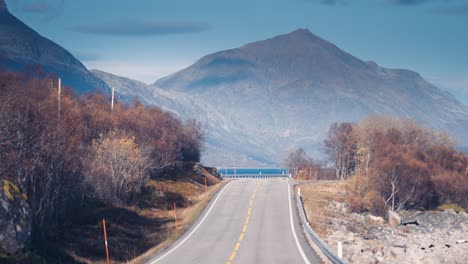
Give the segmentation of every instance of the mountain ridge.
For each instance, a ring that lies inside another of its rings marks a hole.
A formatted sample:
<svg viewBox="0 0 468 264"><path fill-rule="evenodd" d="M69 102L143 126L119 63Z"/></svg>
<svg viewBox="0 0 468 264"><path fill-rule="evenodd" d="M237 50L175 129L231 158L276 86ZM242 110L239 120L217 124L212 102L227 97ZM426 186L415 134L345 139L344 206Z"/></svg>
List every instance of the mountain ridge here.
<svg viewBox="0 0 468 264"><path fill-rule="evenodd" d="M44 37L18 19L8 11L6 3L2 0L0 0L0 35L3 35L0 39L0 68L10 70L15 72L23 70L28 67L38 65L42 66L46 73L54 73L61 78L64 85L73 87L75 91L81 94L92 91L109 92L109 88L104 82L97 78L88 71L85 66L68 51L56 43Z"/></svg>
<svg viewBox="0 0 468 264"><path fill-rule="evenodd" d="M468 144L464 132L468 127L468 109L453 97L428 82L417 72L405 69L387 69L374 62L365 62L342 50L332 43L315 35L308 30L301 29L288 33L244 45L238 48L221 51L203 57L190 66L155 82L152 86L165 90L183 92L200 99L204 98L215 109L234 123L243 125L244 136L261 146L265 146L265 152L273 153L281 149L287 149L302 146L316 152L331 122L356 122L365 116L371 114L378 114L412 118L416 121L434 128L453 132L463 144ZM277 161L281 160L279 156L275 156ZM276 144L277 148L268 147Z"/></svg>

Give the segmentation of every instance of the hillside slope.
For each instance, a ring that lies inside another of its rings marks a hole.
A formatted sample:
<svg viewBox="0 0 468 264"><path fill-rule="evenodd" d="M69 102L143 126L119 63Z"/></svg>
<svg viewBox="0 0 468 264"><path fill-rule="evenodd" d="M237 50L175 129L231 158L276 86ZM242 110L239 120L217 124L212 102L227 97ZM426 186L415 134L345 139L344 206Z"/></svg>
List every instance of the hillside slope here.
<svg viewBox="0 0 468 264"><path fill-rule="evenodd" d="M120 99L133 103L129 100L138 98L143 103L149 105L155 105L165 110L170 112L184 120L194 119L199 121L202 125L207 137L204 152L202 157L202 161L212 165L223 166L243 165L248 166L260 166L271 165L275 163L274 156L268 153L259 145L246 138L242 130L242 126L235 123L201 98L196 97L181 91L169 91L147 85L141 82L123 77L118 76L98 70L91 70L93 74L107 83L110 87L114 87L117 93L124 96Z"/></svg>
<svg viewBox="0 0 468 264"><path fill-rule="evenodd" d="M95 91L108 92L109 88L105 83L90 73L80 61L75 58L72 54L60 46L48 39L43 37L12 15L8 10L4 0L0 0L0 71L9 70L16 72L24 70L38 65L42 66L46 73L54 73L62 79L64 85L73 87L75 91L81 94L86 92Z"/></svg>

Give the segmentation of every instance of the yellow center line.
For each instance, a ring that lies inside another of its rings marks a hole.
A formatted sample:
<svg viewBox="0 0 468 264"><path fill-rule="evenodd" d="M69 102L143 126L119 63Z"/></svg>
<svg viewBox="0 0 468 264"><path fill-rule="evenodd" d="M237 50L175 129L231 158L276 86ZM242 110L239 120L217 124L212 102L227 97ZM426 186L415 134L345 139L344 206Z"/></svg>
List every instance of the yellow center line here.
<svg viewBox="0 0 468 264"><path fill-rule="evenodd" d="M247 229L251 213L253 202L256 195L256 193L258 189L260 181L257 181L257 183L254 191L251 197L250 202L245 221L242 231L231 255L227 264L232 264L232 262L235 258L238 251L240 247L241 242L243 239Z"/></svg>
<svg viewBox="0 0 468 264"><path fill-rule="evenodd" d="M234 250L237 251L238 250L240 246L240 242L237 242L235 247Z"/></svg>

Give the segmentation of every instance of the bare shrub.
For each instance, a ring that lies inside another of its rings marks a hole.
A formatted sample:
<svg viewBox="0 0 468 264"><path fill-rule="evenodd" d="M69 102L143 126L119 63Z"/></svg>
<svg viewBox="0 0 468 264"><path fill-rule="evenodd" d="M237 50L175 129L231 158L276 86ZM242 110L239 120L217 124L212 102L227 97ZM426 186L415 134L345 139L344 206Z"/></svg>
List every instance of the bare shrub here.
<svg viewBox="0 0 468 264"><path fill-rule="evenodd" d="M353 124L349 123L333 123L330 127L328 132L327 137L324 142L325 153L334 164L336 172L336 179L339 180L347 179L351 174L354 168L354 157L356 145L356 141L355 136L353 132Z"/></svg>
<svg viewBox="0 0 468 264"><path fill-rule="evenodd" d="M365 208L370 212L375 215L381 216L385 216L386 215L387 207L382 196L376 191L372 190L365 195L363 199L363 203Z"/></svg>
<svg viewBox="0 0 468 264"><path fill-rule="evenodd" d="M106 134L102 134L98 139L94 140L90 148L89 155L85 163L87 166L85 179L89 186L94 189L94 194L103 201L110 203L127 203L132 194L140 191L141 186L145 176L144 166L148 158L135 142L134 138L120 131L112 131Z"/></svg>
<svg viewBox="0 0 468 264"><path fill-rule="evenodd" d="M311 180L319 180L319 175L322 171L322 165L318 162L314 161L311 157L309 157L303 149L299 148L297 150L290 152L284 162L289 171L296 179Z"/></svg>
<svg viewBox="0 0 468 264"><path fill-rule="evenodd" d="M348 199L348 203L350 207L351 211L355 212L360 213L367 211L367 208L366 208L363 200L362 197L354 196L349 196Z"/></svg>

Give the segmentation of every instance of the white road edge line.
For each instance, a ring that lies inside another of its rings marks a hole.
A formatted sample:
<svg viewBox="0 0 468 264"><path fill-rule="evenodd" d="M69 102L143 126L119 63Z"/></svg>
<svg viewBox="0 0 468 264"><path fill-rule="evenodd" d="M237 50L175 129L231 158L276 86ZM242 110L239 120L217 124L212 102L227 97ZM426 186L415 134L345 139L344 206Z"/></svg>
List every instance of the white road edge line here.
<svg viewBox="0 0 468 264"><path fill-rule="evenodd" d="M211 205L207 212L195 228L178 244L170 250L155 260L148 262L148 264L152 264L156 263L164 258L170 254L174 251L180 246L189 238L190 238L193 233L197 230L207 217L213 208L219 198L224 191L233 181L231 181L225 186L223 188L218 194L216 198Z"/></svg>
<svg viewBox="0 0 468 264"><path fill-rule="evenodd" d="M286 181L286 183L288 187L288 194L289 204L290 220L291 228L296 244L297 248L298 248L301 255L303 259L306 264L311 264L305 255L305 254L301 246L297 237L296 232L294 227L293 216L291 198L291 190L290 186L289 181Z"/></svg>

